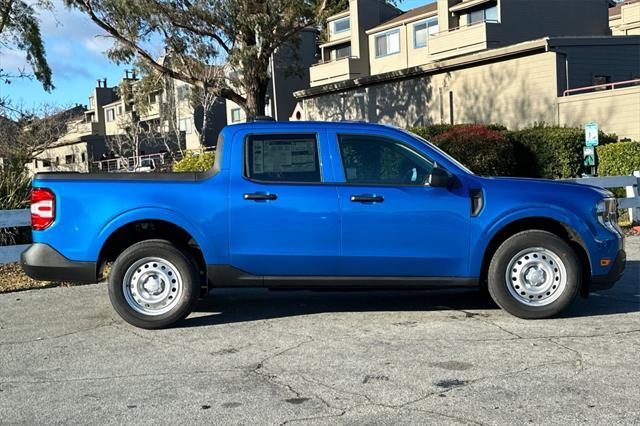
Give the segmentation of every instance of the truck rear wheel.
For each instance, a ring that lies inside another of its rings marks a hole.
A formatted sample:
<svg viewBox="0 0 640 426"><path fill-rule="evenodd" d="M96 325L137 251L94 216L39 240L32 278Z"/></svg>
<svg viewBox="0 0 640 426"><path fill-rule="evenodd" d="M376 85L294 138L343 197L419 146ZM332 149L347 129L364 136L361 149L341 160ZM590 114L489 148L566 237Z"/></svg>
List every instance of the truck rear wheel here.
<svg viewBox="0 0 640 426"><path fill-rule="evenodd" d="M581 280L581 270L579 261L573 249L563 240L550 232L535 230L516 233L499 246L490 264L488 276L488 287L491 297L502 309L515 316L527 319L547 318L556 315L567 307L574 299L578 291Z"/></svg>
<svg viewBox="0 0 640 426"><path fill-rule="evenodd" d="M123 319L134 326L147 329L155 329L167 327L183 319L190 313L199 293L199 277L194 261L184 252L170 242L163 240L146 240L132 245L121 253L113 264L108 281L110 299L114 308Z"/></svg>

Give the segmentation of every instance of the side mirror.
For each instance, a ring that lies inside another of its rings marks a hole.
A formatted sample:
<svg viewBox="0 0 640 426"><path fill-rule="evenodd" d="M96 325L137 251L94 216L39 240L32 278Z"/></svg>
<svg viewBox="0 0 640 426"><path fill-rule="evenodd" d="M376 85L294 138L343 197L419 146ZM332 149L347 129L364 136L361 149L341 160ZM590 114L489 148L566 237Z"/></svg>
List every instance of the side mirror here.
<svg viewBox="0 0 640 426"><path fill-rule="evenodd" d="M431 172L428 178L428 185L432 187L441 187L445 188L449 186L451 181L451 178L447 172L443 168L434 167Z"/></svg>

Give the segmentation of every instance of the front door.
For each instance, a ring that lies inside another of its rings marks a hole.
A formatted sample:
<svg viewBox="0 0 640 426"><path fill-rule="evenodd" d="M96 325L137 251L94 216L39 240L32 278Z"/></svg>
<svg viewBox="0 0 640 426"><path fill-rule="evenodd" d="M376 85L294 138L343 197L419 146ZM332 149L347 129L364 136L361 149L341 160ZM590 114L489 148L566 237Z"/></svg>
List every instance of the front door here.
<svg viewBox="0 0 640 426"><path fill-rule="evenodd" d="M417 145L408 140L393 139L383 135L350 133L335 136L340 165L334 168L342 170L344 183L338 187L342 224L342 241L341 274L353 276L466 277L468 263L470 204L468 192L463 189L432 188L424 184L435 164Z"/></svg>
<svg viewBox="0 0 640 426"><path fill-rule="evenodd" d="M233 159L243 158L242 162L233 160L229 191L230 261L232 266L254 275L281 276L338 275L340 245L339 222L339 209L336 187L322 184L324 178L322 152L326 141L323 133L303 134L249 134L242 136L242 143L234 143Z"/></svg>

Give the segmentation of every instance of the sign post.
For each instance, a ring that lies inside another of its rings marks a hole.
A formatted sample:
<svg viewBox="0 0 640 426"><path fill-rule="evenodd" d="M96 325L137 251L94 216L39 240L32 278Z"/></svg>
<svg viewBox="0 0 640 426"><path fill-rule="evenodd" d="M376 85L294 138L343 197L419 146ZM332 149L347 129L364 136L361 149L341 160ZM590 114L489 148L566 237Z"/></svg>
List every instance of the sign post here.
<svg viewBox="0 0 640 426"><path fill-rule="evenodd" d="M595 177L596 171L596 157L595 148L599 143L599 128L597 123L593 122L590 122L585 125L585 145L583 148L583 163L585 167L589 167L591 172L590 175Z"/></svg>

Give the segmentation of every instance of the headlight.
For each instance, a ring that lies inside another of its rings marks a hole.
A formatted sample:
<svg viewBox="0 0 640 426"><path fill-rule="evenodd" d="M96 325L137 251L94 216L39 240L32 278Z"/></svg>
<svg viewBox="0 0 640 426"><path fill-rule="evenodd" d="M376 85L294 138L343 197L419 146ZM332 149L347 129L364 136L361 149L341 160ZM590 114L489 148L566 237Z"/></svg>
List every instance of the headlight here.
<svg viewBox="0 0 640 426"><path fill-rule="evenodd" d="M617 213L617 202L615 198L606 198L598 202L596 209L597 219L604 227L618 234Z"/></svg>

